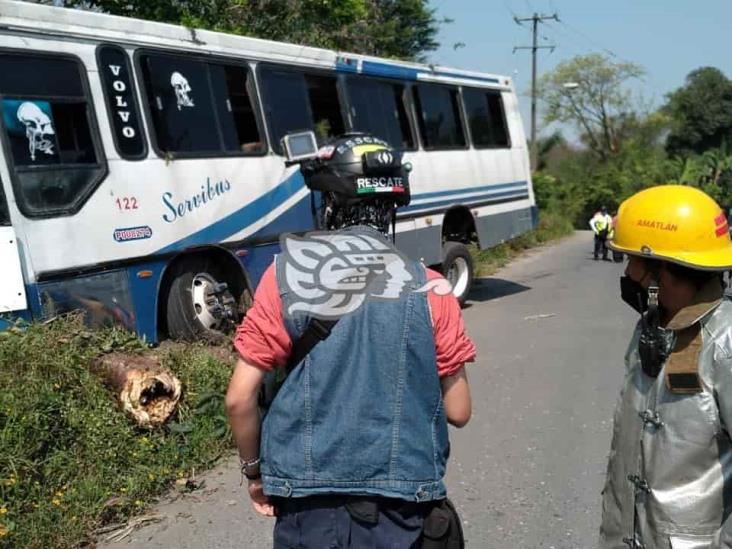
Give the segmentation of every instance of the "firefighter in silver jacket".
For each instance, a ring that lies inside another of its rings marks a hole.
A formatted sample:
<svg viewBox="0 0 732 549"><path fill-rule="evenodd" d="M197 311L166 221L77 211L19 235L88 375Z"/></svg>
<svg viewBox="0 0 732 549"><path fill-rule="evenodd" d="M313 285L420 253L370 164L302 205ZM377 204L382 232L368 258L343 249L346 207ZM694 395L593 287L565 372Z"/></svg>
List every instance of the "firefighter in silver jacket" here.
<svg viewBox="0 0 732 549"><path fill-rule="evenodd" d="M601 549L732 549L732 440L732 303L724 296L721 272L732 269L732 245L725 215L716 203L700 190L681 186L659 186L639 192L620 206L612 249L629 255L629 263L621 283L622 298L642 314L626 355L626 374L614 418L614 430L604 491L600 545Z"/></svg>

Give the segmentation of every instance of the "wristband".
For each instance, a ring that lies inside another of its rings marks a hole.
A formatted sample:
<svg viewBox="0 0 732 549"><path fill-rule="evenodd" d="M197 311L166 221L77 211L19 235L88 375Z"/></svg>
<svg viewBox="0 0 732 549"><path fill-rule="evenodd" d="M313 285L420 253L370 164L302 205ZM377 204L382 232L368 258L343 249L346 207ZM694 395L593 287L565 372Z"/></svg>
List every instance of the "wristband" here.
<svg viewBox="0 0 732 549"><path fill-rule="evenodd" d="M257 475L259 475L260 457L253 460L245 460L240 457L241 469L241 473L249 479L251 480Z"/></svg>
<svg viewBox="0 0 732 549"><path fill-rule="evenodd" d="M249 474L245 472L246 473L243 473L246 478L250 481L258 480L262 478L261 472L257 472L256 474Z"/></svg>

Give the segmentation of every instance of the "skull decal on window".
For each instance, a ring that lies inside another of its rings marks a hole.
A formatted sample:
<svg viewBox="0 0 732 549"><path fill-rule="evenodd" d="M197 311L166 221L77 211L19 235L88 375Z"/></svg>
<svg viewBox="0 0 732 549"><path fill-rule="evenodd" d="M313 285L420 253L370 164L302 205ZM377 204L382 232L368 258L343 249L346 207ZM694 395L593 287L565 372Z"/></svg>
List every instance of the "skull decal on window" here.
<svg viewBox="0 0 732 549"><path fill-rule="evenodd" d="M26 129L26 134L29 144L29 150L32 162L36 160L36 151L41 151L48 155L54 155L54 142L47 136L54 136L55 132L50 117L39 108L35 103L26 101L19 105L17 112L17 116L21 123L23 123Z"/></svg>
<svg viewBox="0 0 732 549"><path fill-rule="evenodd" d="M178 110L181 110L181 107L193 107L195 106L193 101L189 94L192 90L186 78L179 72L176 71L171 74L170 84L174 89L176 96Z"/></svg>

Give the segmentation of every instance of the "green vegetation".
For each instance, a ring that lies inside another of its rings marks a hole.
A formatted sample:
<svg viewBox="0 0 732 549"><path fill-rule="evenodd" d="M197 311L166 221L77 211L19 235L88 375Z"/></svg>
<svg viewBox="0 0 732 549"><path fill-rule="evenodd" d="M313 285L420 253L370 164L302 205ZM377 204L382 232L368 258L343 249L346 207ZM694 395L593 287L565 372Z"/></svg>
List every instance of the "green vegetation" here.
<svg viewBox="0 0 732 549"><path fill-rule="evenodd" d="M147 352L133 335L119 330L88 332L80 317L60 318L47 325L33 325L0 333L0 547L26 548L75 547L87 540L90 532L106 524L115 523L140 510L156 495L171 487L176 479L189 477L194 469L208 466L232 445L224 414L223 395L230 376L231 366L214 358L205 347L171 345L155 352L183 383L183 395L173 424L159 430L141 430L127 419L99 378L87 369L93 358L109 351Z"/></svg>
<svg viewBox="0 0 732 549"><path fill-rule="evenodd" d="M434 9L429 8L427 0L300 0L296 1L248 0L178 0L174 2L167 0L65 0L62 5L113 14L184 25L188 27L208 29L229 33L365 54L423 61L425 53L436 49L439 45L436 39L440 24L451 21L438 18ZM53 0L39 0L43 3L59 4Z"/></svg>
<svg viewBox="0 0 732 549"><path fill-rule="evenodd" d="M478 250L475 246L471 248L475 269L476 276L488 276L508 263L519 254L528 249L536 247L542 244L571 234L574 229L568 218L556 213L541 213L539 223L536 229L488 250Z"/></svg>
<svg viewBox="0 0 732 549"><path fill-rule="evenodd" d="M633 107L633 102L630 92L623 87L625 82L643 77L644 69L634 63L620 62L616 63L598 54L590 54L576 57L560 64L551 72L543 76L539 82L542 98L546 104L545 122L575 123L583 134L584 141L588 148L600 158L605 159L618 151L619 143L627 127L626 115Z"/></svg>
<svg viewBox="0 0 732 549"><path fill-rule="evenodd" d="M560 122L574 126L579 137L579 144L570 144L558 133L539 141L538 173L533 176L539 210L565 215L576 227L585 228L592 213L603 204L614 213L622 201L637 191L654 185L675 183L698 187L708 193L725 209L732 206L732 82L717 69L703 68L691 72L683 86L669 95L666 103L654 111L627 90L628 82L643 77L644 69L632 63L616 63L600 55L592 54L577 57L560 64L540 80L540 95L546 108L545 123Z"/></svg>
<svg viewBox="0 0 732 549"><path fill-rule="evenodd" d="M693 71L688 75L684 86L670 94L664 109L672 121L670 134L667 140L667 149L671 155L687 156L691 154L702 154L707 151L721 148L732 141L732 82L718 69L711 67L703 67Z"/></svg>

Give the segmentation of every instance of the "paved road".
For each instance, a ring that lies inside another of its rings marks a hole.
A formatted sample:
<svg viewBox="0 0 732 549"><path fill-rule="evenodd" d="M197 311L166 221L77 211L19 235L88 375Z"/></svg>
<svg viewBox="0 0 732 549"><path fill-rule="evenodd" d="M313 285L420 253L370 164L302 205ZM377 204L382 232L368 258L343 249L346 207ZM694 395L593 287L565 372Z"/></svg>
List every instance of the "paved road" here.
<svg viewBox="0 0 732 549"><path fill-rule="evenodd" d="M600 496L611 433L611 417L623 372L622 357L635 320L632 311L620 301L618 280L622 265L591 260L591 233L580 232L562 242L531 253L490 278L480 281L464 314L469 333L478 346L478 360L469 370L475 410L470 424L462 430L451 429L452 453L447 480L450 493L462 512L468 547L492 549L565 548L589 549L595 547L600 516ZM106 549L201 548L271 548L271 522L252 513L240 484L235 462L232 458L207 475L204 489L162 504L155 510L164 520L139 530L116 544L100 545Z"/></svg>

